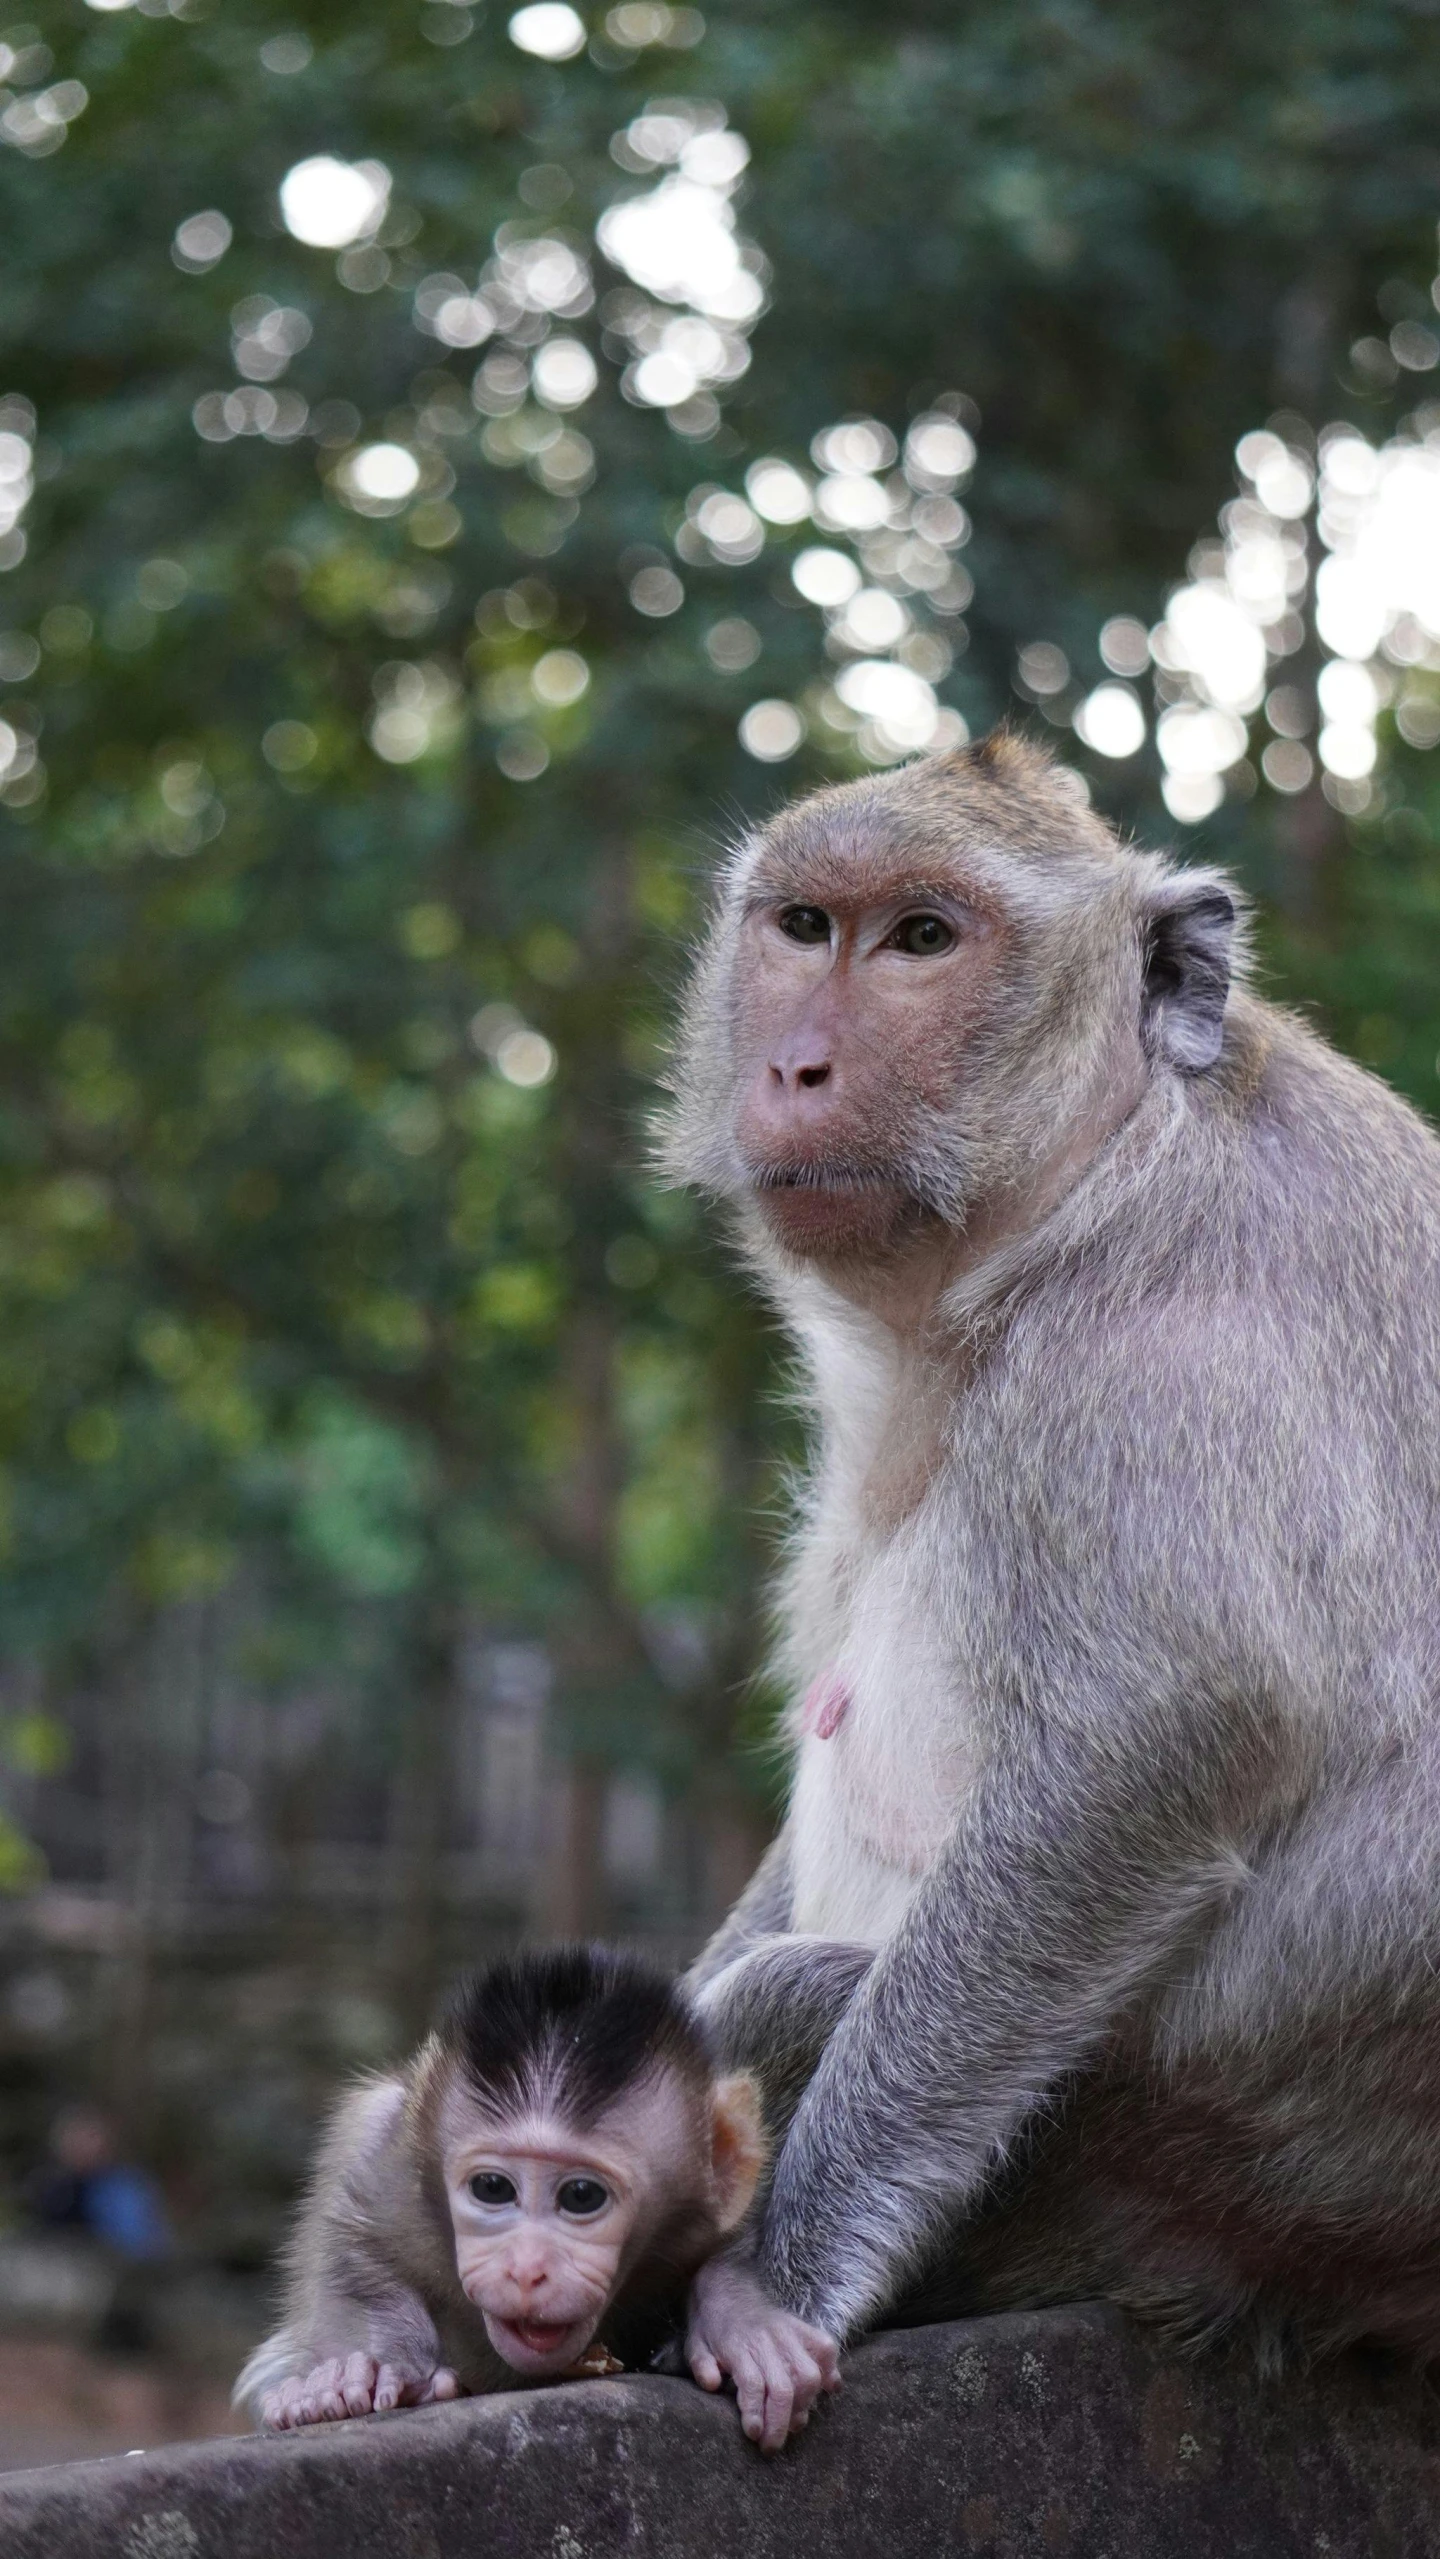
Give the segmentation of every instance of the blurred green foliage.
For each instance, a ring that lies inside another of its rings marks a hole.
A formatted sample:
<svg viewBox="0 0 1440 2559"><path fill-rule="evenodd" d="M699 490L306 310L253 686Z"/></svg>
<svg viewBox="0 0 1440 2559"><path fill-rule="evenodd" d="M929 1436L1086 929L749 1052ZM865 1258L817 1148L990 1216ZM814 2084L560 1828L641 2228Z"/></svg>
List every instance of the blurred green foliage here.
<svg viewBox="0 0 1440 2559"><path fill-rule="evenodd" d="M0 796L0 1341L4 1650L62 1688L75 1661L117 1657L157 1608L247 1578L257 1592L250 1670L275 1684L347 1658L396 1749L425 1689L427 1649L467 1615L552 1642L567 1747L660 1768L675 1791L734 1789L738 1683L756 1662L755 1589L788 1449L770 1339L696 1213L645 1178L643 1136L678 945L697 920L711 848L789 787L854 768L843 735L768 768L740 748L736 722L756 696L797 696L824 671L821 625L788 584L783 534L750 561L684 560L684 605L660 619L630 601L640 567L674 561L687 495L860 412L894 428L947 388L979 404L968 648L941 689L975 731L1007 711L1016 645L1043 635L1091 682L1107 614L1150 619L1231 487L1234 439L1276 409L1386 421L1345 360L1388 281L1428 288L1440 185L1434 0L925 6L718 0L698 44L593 42L561 64L518 51L500 10L219 0L101 10L59 0L1 36L25 84L82 83L62 148L0 147L0 391L33 402L38 442L25 557L0 579L7 718L38 745L41 772ZM608 146L649 98L716 99L753 150L740 219L769 262L769 312L706 440L627 400L598 316L574 320L600 371L581 414L594 482L558 495L532 437L471 402L478 361L416 328L415 287L434 272L473 282L498 233L568 239L612 289L593 225L633 185ZM1428 1104L1440 1034L1435 855L1427 759L1396 746L1385 818L1346 831L1324 806L1230 805L1204 834L1270 901L1265 945L1284 985ZM384 162L393 192L370 268L289 237L275 209L285 171L316 152ZM260 296L309 325L283 376L310 419L290 440L197 432L196 406L235 389L236 307ZM342 458L365 440L400 443L423 467L413 505L371 516L344 502ZM1107 807L1172 839L1149 760L1116 774L1069 745ZM204 272L175 264L176 226L217 207L234 241ZM508 1081L493 1059L508 1024L550 1044L553 1078ZM752 670L714 664L705 636L722 616L747 618L762 652ZM400 763L375 750L377 705L423 718L425 751ZM584 691L547 702L530 671L557 649L584 659ZM689 1628L701 1671L663 1677L666 1626ZM0 1881L23 1879L24 1851L0 1838Z"/></svg>

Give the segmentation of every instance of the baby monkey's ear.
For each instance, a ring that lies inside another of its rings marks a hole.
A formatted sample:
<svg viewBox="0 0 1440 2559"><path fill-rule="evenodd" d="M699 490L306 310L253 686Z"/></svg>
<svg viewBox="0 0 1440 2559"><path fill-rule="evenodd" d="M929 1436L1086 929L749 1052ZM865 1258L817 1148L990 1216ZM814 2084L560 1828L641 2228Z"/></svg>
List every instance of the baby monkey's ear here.
<svg viewBox="0 0 1440 2559"><path fill-rule="evenodd" d="M758 2086L751 2077L738 2075L719 2080L712 2093L711 2152L716 2224L723 2234L737 2228L748 2211L767 2160L769 2147L765 2132Z"/></svg>

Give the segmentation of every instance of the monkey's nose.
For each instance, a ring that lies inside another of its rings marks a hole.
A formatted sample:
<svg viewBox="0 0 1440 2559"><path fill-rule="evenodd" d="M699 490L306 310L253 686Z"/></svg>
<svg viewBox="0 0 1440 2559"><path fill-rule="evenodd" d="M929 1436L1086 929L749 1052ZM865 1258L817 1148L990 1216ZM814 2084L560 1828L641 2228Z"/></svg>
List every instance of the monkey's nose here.
<svg viewBox="0 0 1440 2559"><path fill-rule="evenodd" d="M528 2296L539 2292L548 2282L548 2268L544 2258L538 2257L513 2258L507 2269L510 2281L517 2292Z"/></svg>
<svg viewBox="0 0 1440 2559"><path fill-rule="evenodd" d="M818 1089L831 1080L834 1070L828 1043L812 1029L792 1032L781 1039L772 1052L768 1066L768 1082L776 1096Z"/></svg>

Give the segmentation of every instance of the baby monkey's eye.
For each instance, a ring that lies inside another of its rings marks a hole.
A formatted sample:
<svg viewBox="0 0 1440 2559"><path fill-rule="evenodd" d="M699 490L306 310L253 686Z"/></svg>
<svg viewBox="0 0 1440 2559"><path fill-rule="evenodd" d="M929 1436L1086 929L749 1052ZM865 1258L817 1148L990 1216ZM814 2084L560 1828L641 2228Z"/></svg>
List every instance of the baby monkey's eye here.
<svg viewBox="0 0 1440 2559"><path fill-rule="evenodd" d="M830 919L823 909L807 905L795 905L782 910L778 918L780 929L792 940L805 945L817 945L828 942L830 933Z"/></svg>
<svg viewBox="0 0 1440 2559"><path fill-rule="evenodd" d="M501 2172L478 2172L469 2178L469 2191L476 2201L492 2207L509 2205L517 2201L517 2190L512 2180Z"/></svg>
<svg viewBox="0 0 1440 2559"><path fill-rule="evenodd" d="M560 2211L571 2217L589 2217L600 2211L609 2200L608 2192L601 2182L593 2178L576 2176L565 2180L557 2190L556 2201Z"/></svg>
<svg viewBox="0 0 1440 2559"><path fill-rule="evenodd" d="M939 955L953 947L957 938L952 926L941 917L932 913L919 913L903 918L889 937L891 944L906 955L919 956Z"/></svg>

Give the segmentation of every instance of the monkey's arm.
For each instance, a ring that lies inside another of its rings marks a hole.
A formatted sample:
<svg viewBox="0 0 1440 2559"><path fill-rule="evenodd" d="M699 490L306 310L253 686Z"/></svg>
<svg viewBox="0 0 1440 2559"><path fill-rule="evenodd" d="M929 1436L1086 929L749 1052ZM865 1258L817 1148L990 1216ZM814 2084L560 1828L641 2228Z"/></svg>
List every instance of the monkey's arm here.
<svg viewBox="0 0 1440 2559"><path fill-rule="evenodd" d="M874 1958L873 1948L806 1936L763 1936L711 1978L695 2000L725 2070L747 2073L758 2082L767 2135L776 2150L782 2141L830 2037ZM683 2360L702 2389L715 2390L728 2378L735 2386L743 2430L763 2451L774 2452L805 2425L819 2397L840 2387L836 2341L779 2306L767 2296L754 2266L767 2186L762 2178L753 2209L736 2237L698 2270L690 2286Z"/></svg>
<svg viewBox="0 0 1440 2559"><path fill-rule="evenodd" d="M875 1959L874 1947L804 1935L762 1936L704 1983L695 1998L695 2006L709 2031L722 2069L752 2076L759 2086L767 2138L777 2154L835 2027Z"/></svg>
<svg viewBox="0 0 1440 2559"><path fill-rule="evenodd" d="M756 2268L768 2292L799 2315L842 2340L872 2320L980 2196L989 2175L1027 2113L1101 2042L1128 2002L1159 1981L1244 1879L1232 1842L1263 1804L1269 1753L1252 1725L1248 1760L1233 1702L1201 1733L1191 1715L1090 1697L1062 1716L1018 1715L971 1791L951 1842L839 2020L799 2107L775 2169Z"/></svg>
<svg viewBox="0 0 1440 2559"><path fill-rule="evenodd" d="M761 1938L787 1933L791 1925L792 1893L788 1824L771 1844L737 1903L692 1966L686 1980L692 1990L702 1988Z"/></svg>
<svg viewBox="0 0 1440 2559"><path fill-rule="evenodd" d="M287 2427L458 2395L459 2381L445 2364L433 2318L404 2266L399 2226L405 2216L398 2132L407 2086L397 2079L370 2083L349 2093L332 2118L290 2243L283 2325L254 2351L235 2384L234 2403L261 2425Z"/></svg>

